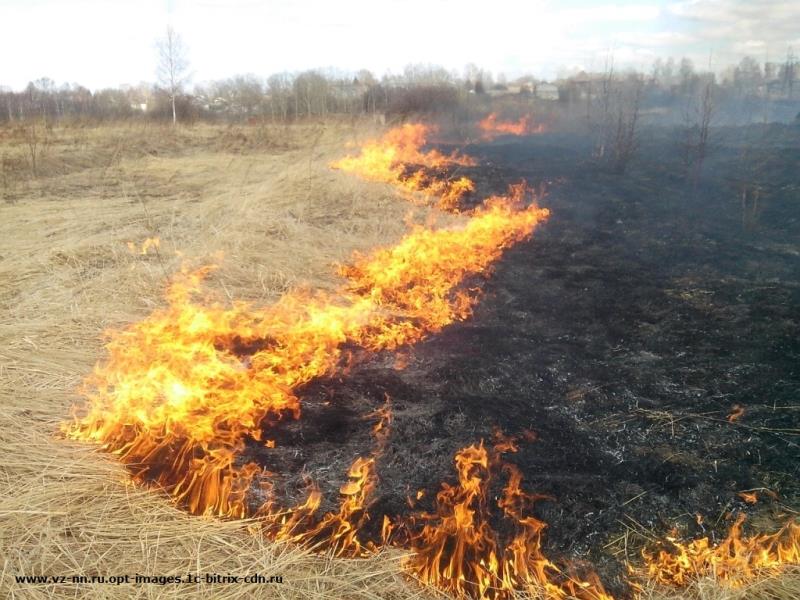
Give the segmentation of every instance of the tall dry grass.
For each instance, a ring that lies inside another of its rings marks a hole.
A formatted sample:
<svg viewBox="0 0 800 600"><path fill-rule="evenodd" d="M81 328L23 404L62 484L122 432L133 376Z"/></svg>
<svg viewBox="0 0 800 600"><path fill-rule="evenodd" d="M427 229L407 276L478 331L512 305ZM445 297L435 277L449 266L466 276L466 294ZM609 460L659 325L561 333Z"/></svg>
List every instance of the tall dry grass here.
<svg viewBox="0 0 800 600"><path fill-rule="evenodd" d="M132 486L123 468L89 446L64 441L53 434L79 396L76 390L102 352L101 331L138 319L160 303L164 282L182 261L176 250L198 265L221 253L220 268L208 284L223 297L269 302L294 285L330 286L334 281L332 263L344 261L354 249L364 250L401 236L408 206L393 200L390 189L366 185L327 169L327 162L341 152L342 129L310 125L286 130L232 129L204 127L173 132L152 127L51 131L52 145L35 178L19 172L13 196L0 205L0 542L0 598L88 597L93 598L250 598L258 590L273 598L341 598L419 597L421 592L403 582L395 552L371 560L337 561L293 547L266 542L247 522L222 522L187 516L159 493ZM161 575L202 573L283 575L283 585L192 585L190 590L172 585L19 585L14 575ZM158 254L133 255L126 244L157 236L162 240ZM0 139L0 154L16 152L14 140Z"/></svg>
<svg viewBox="0 0 800 600"><path fill-rule="evenodd" d="M160 303L164 283L184 259L200 263L215 259L221 266L208 283L223 298L270 302L294 285L332 286L332 264L346 260L354 250L364 250L398 239L405 230L404 218L411 209L384 186L365 183L327 168L328 162L343 152L343 140L368 133L343 124L332 126L308 124L285 128L230 128L205 126L175 130L149 125L54 129L34 175L25 165L24 131L4 131L0 138L0 156L6 159L0 210L0 584L1 598L291 598L421 598L436 595L406 581L399 567L400 554L391 550L366 560L337 560L298 548L265 541L249 521L223 521L187 516L156 491L135 487L114 459L86 445L66 441L53 434L78 400L77 386L102 354L101 331L140 319ZM15 575L136 575L217 574L283 576L283 584L185 585L17 584ZM698 585L691 597L713 600L798 597L798 577L767 582L763 596L726 595L722 587ZM162 240L158 253L134 254L126 246L155 236Z"/></svg>

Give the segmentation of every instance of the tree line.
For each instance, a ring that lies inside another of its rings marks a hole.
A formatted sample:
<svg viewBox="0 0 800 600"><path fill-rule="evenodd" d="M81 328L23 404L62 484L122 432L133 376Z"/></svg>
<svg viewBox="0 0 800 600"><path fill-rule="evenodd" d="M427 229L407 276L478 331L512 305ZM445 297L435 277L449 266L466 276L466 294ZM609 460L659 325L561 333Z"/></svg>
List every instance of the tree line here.
<svg viewBox="0 0 800 600"><path fill-rule="evenodd" d="M508 96L535 98L542 81L529 75L512 80L469 65L460 73L429 65L410 65L400 74L378 77L366 70L345 74L322 70L277 73L265 78L243 75L188 87L188 63L180 38L170 29L159 47L158 83L92 91L78 84L57 84L47 77L33 81L21 92L0 87L0 123L39 118L52 122L64 119L111 120L138 118L170 121L217 120L266 120L284 122L311 117L373 114L402 116L423 113L445 113L457 111L469 97ZM637 105L673 107L676 115L689 109L685 106L712 91L718 106L729 100L756 112L765 101L792 103L800 101L798 61L790 50L782 63L759 63L749 56L719 74L696 69L690 60L657 59L649 73L614 70L610 64L600 73L576 73L556 79L557 102L577 108L584 102L588 113L599 108L607 120L609 107L602 101L626 94L634 81Z"/></svg>

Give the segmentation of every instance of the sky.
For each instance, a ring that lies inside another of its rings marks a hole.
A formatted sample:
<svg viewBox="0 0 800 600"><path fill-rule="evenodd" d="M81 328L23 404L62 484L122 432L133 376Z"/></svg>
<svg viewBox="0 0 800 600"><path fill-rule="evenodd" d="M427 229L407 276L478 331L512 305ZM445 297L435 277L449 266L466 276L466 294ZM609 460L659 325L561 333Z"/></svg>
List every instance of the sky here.
<svg viewBox="0 0 800 600"><path fill-rule="evenodd" d="M92 89L156 81L157 42L170 24L180 35L186 47L194 84L246 73L264 77L272 73L320 68L352 73L365 67L377 75L400 72L409 63L437 64L462 74L467 63L512 77L528 74L547 79L575 70L601 70L611 56L616 67L649 70L656 57L690 57L698 67L717 71L749 54L759 61L784 61L789 45L800 56L800 0L622 0L617 2L576 0L131 0L0 0L0 85L21 90L30 81L46 76L58 83L78 83Z"/></svg>

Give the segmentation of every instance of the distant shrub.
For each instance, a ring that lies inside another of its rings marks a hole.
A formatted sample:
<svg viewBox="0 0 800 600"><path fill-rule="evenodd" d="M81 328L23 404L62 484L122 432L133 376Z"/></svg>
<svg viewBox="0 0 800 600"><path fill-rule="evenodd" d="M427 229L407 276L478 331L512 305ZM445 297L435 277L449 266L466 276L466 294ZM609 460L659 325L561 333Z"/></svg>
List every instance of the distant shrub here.
<svg viewBox="0 0 800 600"><path fill-rule="evenodd" d="M152 98L147 110L147 116L152 119L162 121L172 120L172 114L171 101L167 92L163 90L157 89ZM185 94L181 94L176 97L176 111L178 120L182 122L193 122L200 116L201 108L194 102L192 97Z"/></svg>
<svg viewBox="0 0 800 600"><path fill-rule="evenodd" d="M436 113L451 112L459 106L458 92L454 87L445 85L429 85L396 90L390 99L387 112L392 115L404 117L416 114L426 113L431 114Z"/></svg>

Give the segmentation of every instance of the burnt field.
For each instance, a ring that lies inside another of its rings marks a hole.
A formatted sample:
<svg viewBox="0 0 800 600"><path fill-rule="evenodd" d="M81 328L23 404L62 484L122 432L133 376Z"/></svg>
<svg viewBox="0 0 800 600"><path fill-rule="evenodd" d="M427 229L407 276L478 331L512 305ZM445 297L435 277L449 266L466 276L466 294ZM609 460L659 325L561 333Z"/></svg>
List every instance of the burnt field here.
<svg viewBox="0 0 800 600"><path fill-rule="evenodd" d="M465 149L481 166L461 168L478 184L474 197L503 192L508 183L521 180L548 189L541 203L553 211L530 240L508 250L487 279L475 282L484 290L473 316L401 352L362 357L344 374L312 382L299 391L303 417L264 432L277 443L269 450L253 442L238 459L266 466L281 498L302 503L310 478L321 487L324 508L333 508L353 459L373 452L375 411L389 404L393 419L376 463L378 478L367 530L378 541L382 517L434 509L434 497L443 482L454 482L453 454L469 444L496 439L497 431L519 438L519 450L503 457L522 471L524 490L545 496L535 502L534 515L546 523L544 554L560 564L591 565L614 595L630 596L624 563L637 563L640 550L677 528L680 537L724 537L737 513L748 515L745 527L771 531L800 508L800 370L800 192L796 167L800 162L800 133L795 125L716 129L703 175L695 186L686 183L677 134L669 129L643 130L636 161L625 175L612 173L593 160L586 140L552 133L472 144ZM264 499L254 490L250 501L254 511Z"/></svg>

